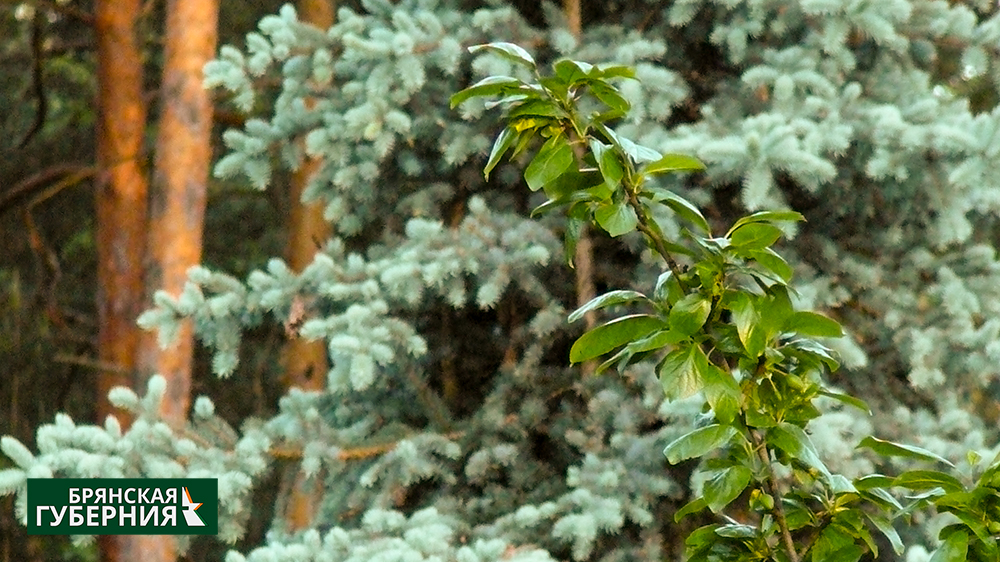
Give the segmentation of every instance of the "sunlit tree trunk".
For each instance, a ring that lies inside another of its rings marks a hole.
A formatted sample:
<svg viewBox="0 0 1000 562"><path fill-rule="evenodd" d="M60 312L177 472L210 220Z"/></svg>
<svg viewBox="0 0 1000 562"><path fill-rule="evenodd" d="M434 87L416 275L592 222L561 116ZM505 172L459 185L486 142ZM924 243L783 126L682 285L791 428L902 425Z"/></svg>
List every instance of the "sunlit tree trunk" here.
<svg viewBox="0 0 1000 562"><path fill-rule="evenodd" d="M218 9L218 0L170 0L167 5L168 10L163 74L160 89L161 111L159 118L149 215L150 223L146 273L146 284L149 293L160 289L175 295L181 292L186 281L188 269L201 262L203 228L211 155L212 107L207 91L202 86L204 65L214 57L216 48ZM161 412L167 420L179 425L186 420L190 403L193 334L190 322L185 322L174 345L162 351L157 345L155 334L148 333L140 347L139 371L144 380L155 372L167 378L167 393Z"/></svg>
<svg viewBox="0 0 1000 562"><path fill-rule="evenodd" d="M318 201L304 206L301 202L302 195L311 177L317 170L321 162L316 159L308 158L293 176L290 193L290 211L286 252L289 266L299 272L312 261L321 244L330 236L329 223L323 218L323 205ZM284 354L285 385L313 389L322 388L328 368L325 344L321 341L310 342L299 338L294 338L289 341ZM330 0L298 0L297 8L299 19L322 29L331 27L334 17L334 3Z"/></svg>
<svg viewBox="0 0 1000 562"><path fill-rule="evenodd" d="M96 230L98 269L97 307L99 320L98 351L100 361L114 367L98 374L96 411L100 420L114 412L107 398L108 391L116 385L132 386L141 332L134 321L142 308L144 296L142 267L147 221L147 179L143 164L144 157L143 142L146 124L146 109L143 99L143 74L141 53L135 35L135 24L139 11L139 0L97 0L95 7L95 28L98 51L98 94L97 155L100 169L96 193ZM134 561L116 536L99 537L104 562Z"/></svg>
<svg viewBox="0 0 1000 562"><path fill-rule="evenodd" d="M317 170L321 161L309 158L293 176L290 193L290 212L286 253L289 265L294 271L300 271L312 261L321 244L330 236L329 223L323 218L323 206L318 201L304 206L300 200L310 178ZM286 385L312 390L323 389L329 367L325 341L309 341L294 336L287 344L283 354L284 381ZM311 525L321 497L321 479L318 475L310 481L299 475L297 467L291 467L285 477L286 486L290 488L282 518L286 529L292 532L307 528ZM335 4L334 0L297 0L297 11L300 19L322 29L326 29L333 24Z"/></svg>
<svg viewBox="0 0 1000 562"><path fill-rule="evenodd" d="M97 155L100 169L96 194L96 228L98 263L98 287L97 306L99 317L98 349L100 361L115 367L101 373L97 382L97 413L101 420L113 410L107 399L108 390L117 385L131 386L137 348L141 333L134 321L142 307L144 294L142 263L146 233L147 179L143 164L143 141L146 124L146 109L143 99L143 79L142 60L134 32L139 6L138 0L99 0L96 4L95 26L98 49L98 94Z"/></svg>

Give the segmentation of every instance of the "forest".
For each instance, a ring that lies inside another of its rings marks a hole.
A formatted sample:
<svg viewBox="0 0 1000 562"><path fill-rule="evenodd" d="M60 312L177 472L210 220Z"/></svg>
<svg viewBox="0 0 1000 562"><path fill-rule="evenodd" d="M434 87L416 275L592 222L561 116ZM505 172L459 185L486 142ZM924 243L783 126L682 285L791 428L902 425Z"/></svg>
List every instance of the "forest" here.
<svg viewBox="0 0 1000 562"><path fill-rule="evenodd" d="M0 561L148 561L715 561L1000 560L1000 171L1000 5L990 0L568 0L560 2L429 0L308 0L248 3L221 0L5 0L0 7L0 347ZM216 478L220 491L218 536L38 536L25 533L27 478Z"/></svg>

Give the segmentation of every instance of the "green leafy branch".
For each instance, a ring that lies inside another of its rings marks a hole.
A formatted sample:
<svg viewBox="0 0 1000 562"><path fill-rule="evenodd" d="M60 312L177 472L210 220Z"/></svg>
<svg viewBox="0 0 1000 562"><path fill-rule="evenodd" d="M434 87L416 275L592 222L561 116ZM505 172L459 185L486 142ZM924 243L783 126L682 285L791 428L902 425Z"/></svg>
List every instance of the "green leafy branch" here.
<svg viewBox="0 0 1000 562"><path fill-rule="evenodd" d="M653 358L667 399L705 397L705 424L669 444L664 452L670 463L699 458L708 477L701 495L675 513L676 521L707 508L724 522L699 528L686 538L687 560L858 561L865 553L879 554L871 531L883 533L898 554L903 547L891 521L928 506L955 515L958 522L945 528L932 561L1000 560L995 536L1000 532L1000 464L994 459L971 488L946 472L910 470L894 478L876 474L851 480L828 469L804 428L821 414L814 402L824 396L869 413L867 405L859 399L825 387L823 374L839 365L819 338L843 337L840 323L820 314L794 308L791 267L772 247L782 235L782 225L804 219L795 211L763 211L738 219L723 236L714 236L709 222L692 202L648 180L656 175L703 170L705 165L689 155L664 154L618 135L608 124L624 116L631 108L613 82L636 77L631 67L564 60L554 63L552 75L542 75L530 54L516 44L494 43L471 48L471 52L489 51L529 70L536 81L529 83L510 76L491 76L451 97L453 107L474 98L494 98L486 105L505 109L506 125L493 145L484 171L487 177L508 151L514 160L540 144L523 172L530 190L543 192L548 199L532 211L534 216L562 209L566 215L565 255L570 264L582 226L593 222L614 238L637 230L667 265L648 295L634 290L615 290L598 296L569 315L570 323L593 311L626 305L638 311L613 319L583 334L570 349L570 362L579 363L607 356L597 373ZM879 454L949 464L947 460L920 448L868 437L857 446ZM654 207L665 206L686 225L680 240L669 240L654 218ZM742 521L725 514L738 501L754 516ZM890 490L915 492L904 506ZM790 481L778 479L777 464L793 475Z"/></svg>

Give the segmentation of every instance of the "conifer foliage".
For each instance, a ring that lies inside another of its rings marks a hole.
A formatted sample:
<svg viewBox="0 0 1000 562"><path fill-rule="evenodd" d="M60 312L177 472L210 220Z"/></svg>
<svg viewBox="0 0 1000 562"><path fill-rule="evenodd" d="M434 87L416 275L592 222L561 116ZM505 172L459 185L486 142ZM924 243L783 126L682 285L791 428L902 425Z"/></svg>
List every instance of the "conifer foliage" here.
<svg viewBox="0 0 1000 562"><path fill-rule="evenodd" d="M486 561L719 559L856 560L869 551L921 560L996 559L993 455L999 438L987 422L1000 347L1000 266L990 242L1000 180L993 163L1000 152L1000 109L969 105L966 94L998 90L1000 19L993 4L908 0L864 3L834 0L609 2L606 14L587 14L579 41L564 26L558 11L543 8L545 26L500 3L476 9L444 0L364 1L359 9L342 8L329 31L306 26L287 5L248 35L245 50L226 46L206 69L207 85L226 90L252 119L224 136L228 149L214 171L261 189L311 156L322 162L302 198L323 203L334 230L323 251L299 274L275 258L243 280L197 267L180 295L161 294L140 321L169 344L181 318L191 317L219 376L240 376L240 334L263 323L283 324L288 337L325 340L332 364L324 391L290 391L271 420L247 419L237 432L216 415L210 398L198 398L187 427L168 426L158 416L165 385L155 377L143 395L121 388L110 399L137 416L125 433L111 417L103 427L80 426L64 415L38 430L36 453L9 437L0 446L19 468L0 471L0 493L20 492L26 477L77 476L219 477L221 540L234 541L246 524L253 485L277 462L298 461L304 474L324 481L326 496L310 530L292 534L275 520L266 545L226 560L425 560ZM603 294L571 317L596 310L606 321L584 335L567 318L572 297L566 261L582 224L592 221L607 234L595 251ZM605 373L588 378L570 364L600 359ZM892 529L896 514L919 523ZM771 249L783 234L791 243Z"/></svg>

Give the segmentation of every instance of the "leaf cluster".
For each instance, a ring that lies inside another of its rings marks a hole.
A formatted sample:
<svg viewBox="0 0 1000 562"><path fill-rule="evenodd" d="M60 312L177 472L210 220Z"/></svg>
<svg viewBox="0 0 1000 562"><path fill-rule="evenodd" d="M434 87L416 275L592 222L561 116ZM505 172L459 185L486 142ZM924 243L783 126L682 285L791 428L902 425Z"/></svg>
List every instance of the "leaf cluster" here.
<svg viewBox="0 0 1000 562"><path fill-rule="evenodd" d="M757 212L739 219L720 237L696 206L678 194L652 185L647 179L658 174L699 171L705 167L692 156L661 153L617 134L611 124L631 109L614 82L636 77L630 68L562 59L553 65L553 74L543 75L528 51L507 42L473 46L472 51L491 51L533 72L532 84L510 76L491 76L452 96L453 107L476 98L490 98L486 106L504 108L506 125L496 139L484 170L487 176L507 153L514 160L538 146L523 173L528 189L545 193L547 200L533 211L535 216L561 209L567 218L565 252L570 264L579 234L587 224L595 224L614 237L637 231L666 266L648 293L615 289L598 296L569 315L570 323L594 311L628 307L628 312L586 332L574 344L568 357L573 364L604 358L596 373L652 359L667 400L700 396L705 400L701 426L670 443L663 452L671 463L700 458L705 480L702 494L675 513L676 520L708 508L720 522L697 529L685 539L688 560L856 561L867 554L879 555L873 532L884 534L898 555L904 549L892 521L928 507L955 515L957 522L944 528L932 560L996 560L1000 554L995 537L1000 528L996 486L1000 485L1000 462L990 463L972 488L947 472L913 469L893 478L875 473L852 480L827 468L810 437L807 424L821 415L815 401L826 396L869 414L865 401L827 387L823 374L840 366L823 340L845 336L839 322L816 312L796 308L792 268L773 248L787 225L804 219L799 213L787 210ZM857 447L874 453L949 464L947 460L923 449L866 436ZM653 216L657 206L666 206L685 226L679 239L668 239ZM911 493L901 502L898 493Z"/></svg>

